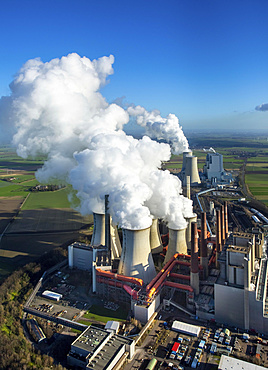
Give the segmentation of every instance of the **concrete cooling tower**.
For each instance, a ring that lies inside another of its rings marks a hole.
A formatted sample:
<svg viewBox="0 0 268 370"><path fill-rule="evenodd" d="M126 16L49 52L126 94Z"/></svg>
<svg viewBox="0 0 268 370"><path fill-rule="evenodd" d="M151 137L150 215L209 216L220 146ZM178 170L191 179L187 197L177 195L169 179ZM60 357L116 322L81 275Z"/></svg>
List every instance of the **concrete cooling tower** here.
<svg viewBox="0 0 268 370"><path fill-rule="evenodd" d="M188 156L192 156L192 151L186 151L188 152L183 152L183 158L182 171L185 171L186 165L186 157Z"/></svg>
<svg viewBox="0 0 268 370"><path fill-rule="evenodd" d="M101 214L93 213L94 221L94 228L91 243L92 246L102 245L105 246L105 214ZM111 255L112 259L120 257L121 253L121 245L117 229L117 227L111 220L110 223L110 235L111 251Z"/></svg>
<svg viewBox="0 0 268 370"><path fill-rule="evenodd" d="M201 183L198 171L197 161L197 157L191 155L187 155L186 157L185 155L185 172L183 181L183 185L186 186L187 181L186 183L187 176L190 176L190 183L192 187Z"/></svg>
<svg viewBox="0 0 268 370"><path fill-rule="evenodd" d="M191 217L185 217L185 218L188 223L186 230L186 239L188 251L190 251L191 247L191 225L192 223L197 221L197 216L194 212Z"/></svg>
<svg viewBox="0 0 268 370"><path fill-rule="evenodd" d="M163 251L163 247L162 243L159 229L158 224L158 219L153 219L152 222L152 224L150 228L150 241L151 251L154 255L156 253L160 253Z"/></svg>
<svg viewBox="0 0 268 370"><path fill-rule="evenodd" d="M118 269L118 273L123 275L136 277L142 279L146 285L156 276L156 273L152 256L151 252L150 241L150 228L140 230L136 230L122 229L123 235L123 244L122 253Z"/></svg>
<svg viewBox="0 0 268 370"><path fill-rule="evenodd" d="M106 215L102 214L93 213L94 223L93 236L92 234L91 244L92 246L103 245L104 247L105 243L105 216Z"/></svg>
<svg viewBox="0 0 268 370"><path fill-rule="evenodd" d="M169 242L167 251L166 256L164 262L164 264L166 264L174 254L178 253L183 254L187 254L186 232L186 228L177 230L171 229L169 229Z"/></svg>

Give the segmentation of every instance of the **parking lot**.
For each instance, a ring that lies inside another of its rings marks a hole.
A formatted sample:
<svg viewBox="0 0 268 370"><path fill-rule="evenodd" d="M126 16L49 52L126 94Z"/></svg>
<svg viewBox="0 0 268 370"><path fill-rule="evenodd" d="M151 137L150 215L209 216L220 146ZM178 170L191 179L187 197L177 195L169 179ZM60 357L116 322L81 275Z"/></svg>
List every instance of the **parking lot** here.
<svg viewBox="0 0 268 370"><path fill-rule="evenodd" d="M195 368L204 369L217 369L222 354L228 355L263 366L267 367L268 363L267 359L268 353L267 341L256 333L245 333L236 328L217 327L214 323L210 326L202 326L202 329L198 337L194 337L169 330L171 325L165 326L163 321L156 321L155 325L148 337L149 339L144 346L145 354L141 361L141 356L137 356L136 365L132 368L145 369L148 363L151 358L156 358L158 361L156 369L190 369Z"/></svg>

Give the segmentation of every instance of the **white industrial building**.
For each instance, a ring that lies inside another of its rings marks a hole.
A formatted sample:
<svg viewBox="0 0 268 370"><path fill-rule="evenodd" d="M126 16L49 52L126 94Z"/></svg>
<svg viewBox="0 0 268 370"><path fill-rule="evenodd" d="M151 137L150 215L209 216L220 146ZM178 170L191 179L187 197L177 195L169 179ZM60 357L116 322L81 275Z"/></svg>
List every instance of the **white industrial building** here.
<svg viewBox="0 0 268 370"><path fill-rule="evenodd" d="M210 181L213 186L215 186L219 183L229 183L233 180L231 174L227 173L224 169L223 164L223 155L219 153L213 152L209 152L211 153L207 153L205 166L204 164L203 169L203 173L206 178Z"/></svg>
<svg viewBox="0 0 268 370"><path fill-rule="evenodd" d="M261 370L266 369L265 367L261 366L248 362L235 358L224 355L222 355L220 361L218 368L220 370L234 370L232 369L241 370Z"/></svg>
<svg viewBox="0 0 268 370"><path fill-rule="evenodd" d="M268 278L267 259L258 257L261 255L262 245L255 240L255 235L250 233L232 233L218 259L220 267L220 275L217 281L214 285L215 311L215 321L225 324L231 325L248 330L253 328L258 332L268 335L268 295L267 286Z"/></svg>
<svg viewBox="0 0 268 370"><path fill-rule="evenodd" d="M69 365L83 369L102 370L111 370L121 360L125 358L131 359L133 357L135 350L135 341L131 339L121 336L109 331L92 326L89 326L71 345L71 349L68 355L67 360Z"/></svg>
<svg viewBox="0 0 268 370"><path fill-rule="evenodd" d="M179 321L174 321L172 325L172 330L175 331L185 334L197 337L199 336L201 329L201 327L199 326L194 325L186 323Z"/></svg>

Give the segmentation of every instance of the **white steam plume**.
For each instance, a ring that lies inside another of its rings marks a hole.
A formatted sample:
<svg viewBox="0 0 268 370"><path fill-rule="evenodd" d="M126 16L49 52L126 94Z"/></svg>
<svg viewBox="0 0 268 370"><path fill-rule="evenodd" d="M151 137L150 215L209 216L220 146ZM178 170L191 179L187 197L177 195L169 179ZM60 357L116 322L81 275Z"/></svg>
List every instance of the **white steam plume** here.
<svg viewBox="0 0 268 370"><path fill-rule="evenodd" d="M160 170L161 162L169 160L171 153L169 145L152 140L146 136L139 140L127 135L122 130L134 108L125 110L116 104L109 104L101 94L100 89L106 82L107 77L113 73L113 56L91 61L76 54L70 55L44 63L38 59L30 60L23 66L10 86L13 94L5 100L10 122L14 121L16 132L12 141L17 147L18 154L23 157L45 154L47 159L44 165L36 174L39 181L45 183L52 181L64 182L71 184L81 202L80 211L84 214L95 212L104 213L104 195L109 194L110 211L114 220L124 228L139 229L150 227L153 217L163 217L173 229L185 227L185 216L193 211L191 201L181 195L181 182L168 172ZM151 137L164 140L170 143L174 151L186 151L189 145L181 130L176 116L170 115L165 119L155 112L147 113L144 108L138 107L142 114L136 114L137 118L146 128Z"/></svg>
<svg viewBox="0 0 268 370"><path fill-rule="evenodd" d="M189 145L187 140L183 132L178 119L175 114L170 114L165 118L161 117L159 111L155 110L148 112L144 107L140 106L131 106L127 108L128 115L135 117L137 124L145 128L146 134L153 139L162 140L168 142L171 146L173 154L180 154L183 152L188 151Z"/></svg>

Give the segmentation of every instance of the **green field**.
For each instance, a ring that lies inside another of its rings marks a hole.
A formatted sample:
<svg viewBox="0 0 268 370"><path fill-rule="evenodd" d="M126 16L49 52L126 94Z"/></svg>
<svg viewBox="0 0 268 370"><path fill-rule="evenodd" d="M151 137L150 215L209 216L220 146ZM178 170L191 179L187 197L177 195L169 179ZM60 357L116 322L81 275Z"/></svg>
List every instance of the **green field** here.
<svg viewBox="0 0 268 370"><path fill-rule="evenodd" d="M88 311L82 316L85 318L91 320L99 321L105 323L110 320L118 321L122 321L126 320L128 312L124 310L120 307L115 311L110 310L103 307L92 305Z"/></svg>
<svg viewBox="0 0 268 370"><path fill-rule="evenodd" d="M30 193L30 194L27 200L24 204L22 208L22 210L44 209L47 208L53 209L54 208L69 208L70 204L68 200L68 192L66 188L55 191L42 192L38 192Z"/></svg>

